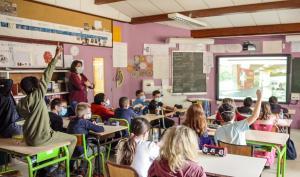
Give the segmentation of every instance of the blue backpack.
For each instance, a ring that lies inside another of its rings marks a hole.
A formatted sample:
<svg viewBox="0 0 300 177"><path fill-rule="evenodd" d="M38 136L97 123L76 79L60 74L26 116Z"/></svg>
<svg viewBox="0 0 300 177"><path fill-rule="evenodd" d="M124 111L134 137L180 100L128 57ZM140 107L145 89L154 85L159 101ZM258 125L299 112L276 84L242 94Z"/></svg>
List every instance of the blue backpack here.
<svg viewBox="0 0 300 177"><path fill-rule="evenodd" d="M297 158L297 154L295 146L293 141L289 138L287 142L287 159L290 160L295 160Z"/></svg>

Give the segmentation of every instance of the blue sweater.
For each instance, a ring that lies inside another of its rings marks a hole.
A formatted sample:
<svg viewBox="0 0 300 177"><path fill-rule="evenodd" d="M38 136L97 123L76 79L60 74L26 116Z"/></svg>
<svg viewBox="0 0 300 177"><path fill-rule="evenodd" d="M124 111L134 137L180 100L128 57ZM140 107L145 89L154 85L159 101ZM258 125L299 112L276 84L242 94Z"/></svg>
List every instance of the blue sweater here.
<svg viewBox="0 0 300 177"><path fill-rule="evenodd" d="M131 108L127 109L123 108L117 108L115 111L115 115L114 117L118 118L122 118L127 120L130 126L131 123L131 120L139 115L141 115L141 113L138 114L134 112Z"/></svg>
<svg viewBox="0 0 300 177"><path fill-rule="evenodd" d="M76 118L71 119L71 120L69 124L67 129L67 133L72 134L83 134L88 135L89 131L99 132L103 132L104 131L104 127L93 124L91 121L85 119L79 118L76 117ZM74 152L74 156L80 156L83 152L83 147L76 147Z"/></svg>

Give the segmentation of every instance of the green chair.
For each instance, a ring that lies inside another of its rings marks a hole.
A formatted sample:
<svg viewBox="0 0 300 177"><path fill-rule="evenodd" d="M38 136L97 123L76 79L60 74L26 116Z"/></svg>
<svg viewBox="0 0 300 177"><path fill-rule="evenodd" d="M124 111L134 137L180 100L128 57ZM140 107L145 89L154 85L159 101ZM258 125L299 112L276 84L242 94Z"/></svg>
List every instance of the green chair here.
<svg viewBox="0 0 300 177"><path fill-rule="evenodd" d="M92 115L91 119L96 121L98 123L102 123L103 121L101 116L97 115Z"/></svg>
<svg viewBox="0 0 300 177"><path fill-rule="evenodd" d="M119 122L119 125L122 126L126 126L128 131L128 134L130 134L130 125L126 119L118 118L110 118L108 119L109 123L118 122ZM111 146L111 142L108 146L107 159L108 161L110 158Z"/></svg>
<svg viewBox="0 0 300 177"><path fill-rule="evenodd" d="M83 151L84 151L83 155L82 155L78 157L73 157L70 159L78 162L78 160L80 160L87 161L88 165L88 177L92 177L92 160L98 156L98 154L97 152L91 155L88 155L88 144L86 142L86 138L84 134L78 134L74 135L77 137L77 143L76 147L81 146L79 147L83 147ZM105 174L105 167L104 154L102 153L100 153L101 163L104 174Z"/></svg>

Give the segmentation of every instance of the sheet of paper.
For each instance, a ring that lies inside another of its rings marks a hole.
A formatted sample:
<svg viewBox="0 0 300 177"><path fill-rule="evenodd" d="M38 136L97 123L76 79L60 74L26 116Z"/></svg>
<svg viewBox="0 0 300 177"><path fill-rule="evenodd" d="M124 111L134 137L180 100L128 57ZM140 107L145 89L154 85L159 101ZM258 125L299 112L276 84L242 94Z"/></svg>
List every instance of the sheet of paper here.
<svg viewBox="0 0 300 177"><path fill-rule="evenodd" d="M204 54L203 52L203 73L207 73L206 74L210 73L211 69L211 68L215 67L212 65L214 65L213 58L214 60L213 55L213 53L209 52L205 52Z"/></svg>
<svg viewBox="0 0 300 177"><path fill-rule="evenodd" d="M72 55L64 55L63 59L64 61L64 68L70 68L72 63L74 59Z"/></svg>
<svg viewBox="0 0 300 177"><path fill-rule="evenodd" d="M226 52L225 45L210 45L210 52L215 53L225 53Z"/></svg>
<svg viewBox="0 0 300 177"><path fill-rule="evenodd" d="M12 51L11 51L9 46L6 45L6 46L0 44L0 67L8 67L13 66L12 53Z"/></svg>
<svg viewBox="0 0 300 177"><path fill-rule="evenodd" d="M283 48L282 44L283 45L281 40L279 41L263 41L263 53L266 54L273 54L282 53L282 46Z"/></svg>
<svg viewBox="0 0 300 177"><path fill-rule="evenodd" d="M169 49L173 46L169 44L144 44L143 56L144 55L158 55L162 56L169 55Z"/></svg>
<svg viewBox="0 0 300 177"><path fill-rule="evenodd" d="M162 79L162 87L164 90L169 88L169 79Z"/></svg>
<svg viewBox="0 0 300 177"><path fill-rule="evenodd" d="M300 41L295 42L297 41L291 43L291 52L300 52Z"/></svg>
<svg viewBox="0 0 300 177"><path fill-rule="evenodd" d="M168 79L169 77L170 64L169 60L169 56L167 55L163 56L153 56L153 78L156 79Z"/></svg>
<svg viewBox="0 0 300 177"><path fill-rule="evenodd" d="M114 42L113 45L113 67L127 67L128 53L127 47L127 43L118 42Z"/></svg>
<svg viewBox="0 0 300 177"><path fill-rule="evenodd" d="M203 51L206 51L206 45L204 44L179 44L179 50L182 51L201 51L199 52Z"/></svg>

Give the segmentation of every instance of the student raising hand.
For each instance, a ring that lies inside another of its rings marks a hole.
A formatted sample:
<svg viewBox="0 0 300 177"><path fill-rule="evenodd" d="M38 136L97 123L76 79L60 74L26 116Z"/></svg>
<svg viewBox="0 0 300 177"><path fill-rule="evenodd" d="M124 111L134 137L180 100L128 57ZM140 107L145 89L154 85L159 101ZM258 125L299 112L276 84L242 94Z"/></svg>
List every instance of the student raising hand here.
<svg viewBox="0 0 300 177"><path fill-rule="evenodd" d="M55 58L56 58L60 57L63 51L63 47L58 44L60 43L58 43L55 53Z"/></svg>
<svg viewBox="0 0 300 177"><path fill-rule="evenodd" d="M254 110L252 116L250 116L247 120L248 124L250 125L254 123L259 117L261 108L262 98L262 94L261 90L257 90L256 92L257 98L257 102L256 102Z"/></svg>

